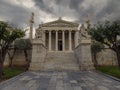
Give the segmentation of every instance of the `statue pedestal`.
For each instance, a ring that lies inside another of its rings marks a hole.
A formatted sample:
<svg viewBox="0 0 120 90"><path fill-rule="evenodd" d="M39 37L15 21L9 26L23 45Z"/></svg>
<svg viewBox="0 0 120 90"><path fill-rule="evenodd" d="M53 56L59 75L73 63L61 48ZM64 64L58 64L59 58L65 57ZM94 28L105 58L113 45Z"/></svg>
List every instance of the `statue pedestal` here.
<svg viewBox="0 0 120 90"><path fill-rule="evenodd" d="M42 40L38 39L34 39L32 45L33 45L32 48L32 57L30 65L29 70L42 70L44 64L43 64L46 54L46 49L44 45Z"/></svg>
<svg viewBox="0 0 120 90"><path fill-rule="evenodd" d="M80 44L81 52L81 60L79 66L80 66L80 70L89 70L94 69L94 65L92 61L91 50L91 39L86 39L88 40L81 40Z"/></svg>

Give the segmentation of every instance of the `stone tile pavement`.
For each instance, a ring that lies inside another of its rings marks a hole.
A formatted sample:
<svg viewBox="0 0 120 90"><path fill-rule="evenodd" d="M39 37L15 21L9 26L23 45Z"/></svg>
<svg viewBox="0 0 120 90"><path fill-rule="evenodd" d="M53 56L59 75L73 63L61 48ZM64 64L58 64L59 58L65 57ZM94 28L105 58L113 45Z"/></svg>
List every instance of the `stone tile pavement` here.
<svg viewBox="0 0 120 90"><path fill-rule="evenodd" d="M96 72L94 71L54 71L40 72L36 72L28 71L16 77L1 83L0 86L0 90L120 90L120 81L115 80L104 75Z"/></svg>

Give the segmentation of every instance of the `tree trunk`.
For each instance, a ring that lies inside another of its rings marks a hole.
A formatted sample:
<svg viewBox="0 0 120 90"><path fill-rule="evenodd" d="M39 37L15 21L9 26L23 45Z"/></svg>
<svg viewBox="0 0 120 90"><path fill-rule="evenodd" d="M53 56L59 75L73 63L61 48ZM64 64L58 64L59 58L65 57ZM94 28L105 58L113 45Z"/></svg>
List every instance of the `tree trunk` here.
<svg viewBox="0 0 120 90"><path fill-rule="evenodd" d="M24 52L27 64L26 66L26 70L28 70L30 62L29 58L28 60L28 55L27 50L24 50Z"/></svg>
<svg viewBox="0 0 120 90"><path fill-rule="evenodd" d="M96 54L97 54L95 50L94 49L92 53L93 61L95 67L98 66L97 57L96 59Z"/></svg>
<svg viewBox="0 0 120 90"><path fill-rule="evenodd" d="M0 52L0 78L1 80L4 74L4 70L3 72L4 63L6 54L6 51L7 49L2 48Z"/></svg>
<svg viewBox="0 0 120 90"><path fill-rule="evenodd" d="M15 55L16 50L14 49L12 56L8 50L9 61L10 59L9 63L9 67L12 67L14 55Z"/></svg>
<svg viewBox="0 0 120 90"><path fill-rule="evenodd" d="M96 57L97 53L95 51L94 53L94 66L97 67L98 65L97 58Z"/></svg>
<svg viewBox="0 0 120 90"><path fill-rule="evenodd" d="M116 53L118 62L118 66L120 70L120 50L118 49L117 48Z"/></svg>

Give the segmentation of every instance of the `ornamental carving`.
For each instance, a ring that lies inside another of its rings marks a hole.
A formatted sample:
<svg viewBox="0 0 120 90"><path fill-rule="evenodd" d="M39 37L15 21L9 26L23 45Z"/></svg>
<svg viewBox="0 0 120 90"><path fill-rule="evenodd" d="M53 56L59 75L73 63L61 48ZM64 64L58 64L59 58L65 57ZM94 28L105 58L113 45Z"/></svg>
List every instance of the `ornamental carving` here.
<svg viewBox="0 0 120 90"><path fill-rule="evenodd" d="M36 28L36 35L35 33L36 37L37 38L42 38L43 32L42 28L40 26L37 30Z"/></svg>

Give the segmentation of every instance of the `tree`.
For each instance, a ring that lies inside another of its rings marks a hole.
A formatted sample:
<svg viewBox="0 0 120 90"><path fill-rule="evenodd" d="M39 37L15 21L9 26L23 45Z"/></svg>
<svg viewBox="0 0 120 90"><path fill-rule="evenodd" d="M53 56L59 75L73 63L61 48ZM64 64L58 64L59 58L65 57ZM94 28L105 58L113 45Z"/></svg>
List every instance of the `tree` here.
<svg viewBox="0 0 120 90"><path fill-rule="evenodd" d="M10 47L7 52L8 53L9 61L9 67L12 67L12 65L13 61L12 63L16 50L16 48L12 47Z"/></svg>
<svg viewBox="0 0 120 90"><path fill-rule="evenodd" d="M1 21L0 22L0 79L2 79L3 73L3 66L5 59L5 57L9 47L16 38L20 38L24 36L25 35L25 31L23 31L20 29L16 28L12 28L8 23Z"/></svg>
<svg viewBox="0 0 120 90"><path fill-rule="evenodd" d="M104 45L102 43L98 42L93 42L91 46L92 57L94 64L94 66L98 66L97 58L96 57L98 52L100 52L104 47Z"/></svg>
<svg viewBox="0 0 120 90"><path fill-rule="evenodd" d="M30 56L32 55L28 56L28 51L31 50L32 46L32 45L29 39L18 39L20 40L16 40L14 46L15 50L23 50L24 52L25 58L27 63L26 68L26 70L28 70L30 62Z"/></svg>
<svg viewBox="0 0 120 90"><path fill-rule="evenodd" d="M97 41L102 43L106 45L111 49L116 52L118 63L119 69L120 67L120 47L118 43L118 41L120 38L118 38L120 35L120 20L115 20L117 21L109 22L111 21L106 21L102 23L97 23L95 26L91 27L90 26L90 31L89 32L92 37L93 38Z"/></svg>

